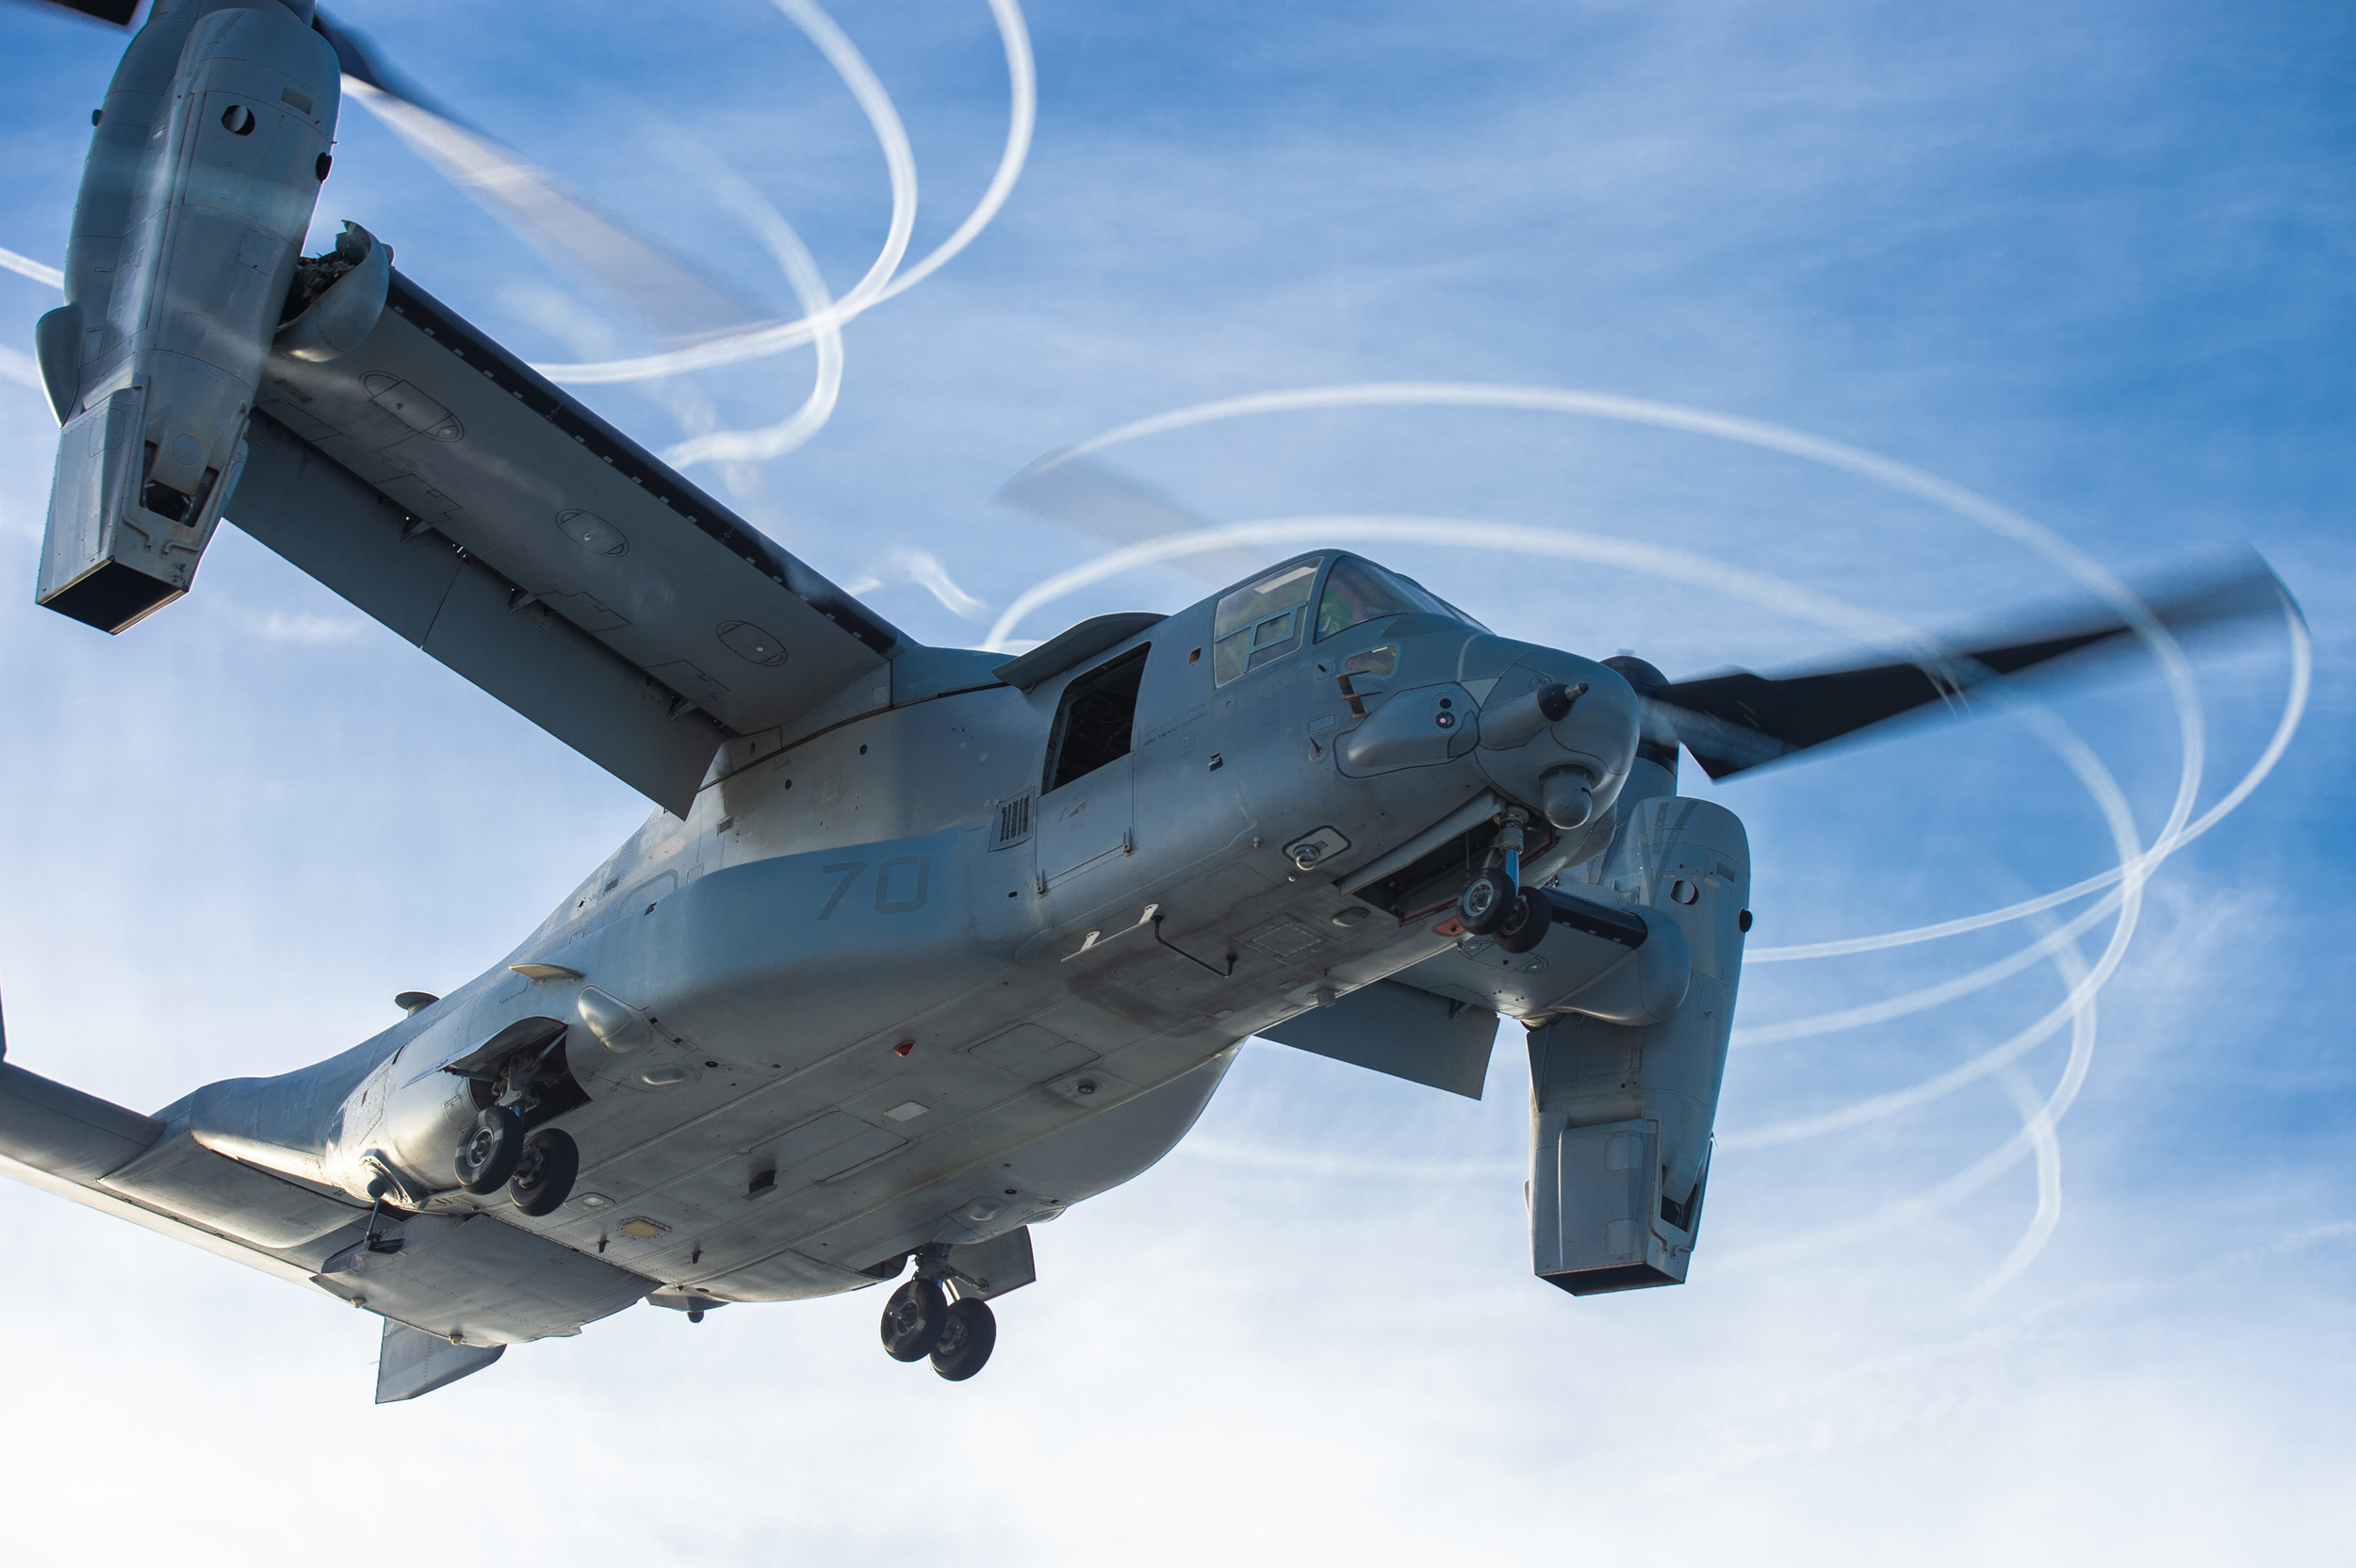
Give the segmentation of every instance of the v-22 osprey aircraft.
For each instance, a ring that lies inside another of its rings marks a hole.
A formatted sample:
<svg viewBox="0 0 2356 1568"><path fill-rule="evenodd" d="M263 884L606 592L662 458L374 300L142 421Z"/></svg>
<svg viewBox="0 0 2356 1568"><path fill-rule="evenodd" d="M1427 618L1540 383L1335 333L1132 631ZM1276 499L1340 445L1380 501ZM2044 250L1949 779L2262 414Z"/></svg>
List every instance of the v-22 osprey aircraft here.
<svg viewBox="0 0 2356 1568"><path fill-rule="evenodd" d="M347 1301L383 1318L378 1400L408 1399L641 1301L703 1314L898 1282L881 1316L883 1348L961 1380L991 1354L994 1299L1035 1280L1031 1228L1150 1168L1184 1137L1251 1036L1458 1094L1479 1096L1501 1018L1525 1026L1531 1069L1529 1216L1534 1273L1575 1296L1683 1282L1697 1238L1752 894L1745 829L1724 807L1677 792L1680 747L1723 778L2121 634L2119 618L2082 619L1937 661L1672 682L1651 665L1499 636L1418 583L1339 548L1300 554L1178 612L1100 615L1018 657L915 644L395 270L389 247L352 223L324 254L303 255L357 44L301 0L161 0L130 43L103 103L75 209L61 306L39 321L37 357L61 429L37 597L74 620L120 633L184 595L223 518L653 800L657 812L508 955L448 996L403 992L400 1023L311 1068L206 1085L151 1116L0 1063L0 1165L23 1179ZM2172 625L2216 612L2207 591L2154 612Z"/></svg>

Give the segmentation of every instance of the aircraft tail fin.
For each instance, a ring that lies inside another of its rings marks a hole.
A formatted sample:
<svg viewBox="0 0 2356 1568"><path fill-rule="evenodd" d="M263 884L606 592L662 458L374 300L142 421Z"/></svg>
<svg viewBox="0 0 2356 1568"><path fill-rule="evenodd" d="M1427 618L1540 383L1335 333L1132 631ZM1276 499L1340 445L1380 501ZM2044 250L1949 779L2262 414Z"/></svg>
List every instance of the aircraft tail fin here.
<svg viewBox="0 0 2356 1568"><path fill-rule="evenodd" d="M451 1343L443 1337L387 1320L384 1327L374 1403L381 1404L411 1399L450 1384L499 1361L506 1346L479 1347Z"/></svg>

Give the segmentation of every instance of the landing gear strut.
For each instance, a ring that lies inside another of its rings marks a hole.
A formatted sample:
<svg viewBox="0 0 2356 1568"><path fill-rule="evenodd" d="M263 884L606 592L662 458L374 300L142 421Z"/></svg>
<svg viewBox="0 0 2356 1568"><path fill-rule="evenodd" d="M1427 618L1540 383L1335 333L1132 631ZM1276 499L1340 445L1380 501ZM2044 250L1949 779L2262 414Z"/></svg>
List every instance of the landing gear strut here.
<svg viewBox="0 0 2356 1568"><path fill-rule="evenodd" d="M568 1070L564 1053L565 1030L558 1025L554 1033L519 1048L491 1067L469 1074L480 1111L457 1142L453 1169L463 1190L484 1197L506 1185L513 1204L525 1216L538 1217L554 1213L569 1196L580 1171L581 1156L577 1142L563 1129L538 1124L587 1102L587 1097Z"/></svg>
<svg viewBox="0 0 2356 1568"><path fill-rule="evenodd" d="M1472 935L1494 937L1498 947L1509 953L1528 952L1540 944L1550 926L1552 910L1542 892L1519 887L1524 834L1525 814L1515 808L1507 811L1505 823L1491 847L1489 863L1473 877L1460 896L1457 917L1464 930Z"/></svg>
<svg viewBox="0 0 2356 1568"><path fill-rule="evenodd" d="M929 1358L938 1375L950 1381L965 1380L978 1373L990 1358L996 1336L994 1315L983 1299L969 1297L950 1301L941 1282L947 1269L944 1248L918 1252L918 1273L893 1292L883 1313L880 1328L883 1348L894 1359L908 1364Z"/></svg>

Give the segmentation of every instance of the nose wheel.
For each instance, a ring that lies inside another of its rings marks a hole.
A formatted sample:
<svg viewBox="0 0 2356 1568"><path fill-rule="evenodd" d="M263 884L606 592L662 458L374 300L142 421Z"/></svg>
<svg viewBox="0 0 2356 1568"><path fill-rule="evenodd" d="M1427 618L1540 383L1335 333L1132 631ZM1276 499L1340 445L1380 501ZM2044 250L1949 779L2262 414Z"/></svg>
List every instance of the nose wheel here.
<svg viewBox="0 0 2356 1568"><path fill-rule="evenodd" d="M899 1362L913 1363L929 1358L937 1374L947 1380L962 1381L981 1371L994 1348L996 1334L994 1315L984 1300L969 1298L950 1302L938 1279L918 1278L902 1284L887 1302L879 1328L885 1352Z"/></svg>
<svg viewBox="0 0 2356 1568"><path fill-rule="evenodd" d="M1514 902L1505 919L1495 928L1494 937L1497 949L1510 954L1526 953L1537 947L1545 939L1552 922L1552 906L1543 891L1536 890L1518 890Z"/></svg>

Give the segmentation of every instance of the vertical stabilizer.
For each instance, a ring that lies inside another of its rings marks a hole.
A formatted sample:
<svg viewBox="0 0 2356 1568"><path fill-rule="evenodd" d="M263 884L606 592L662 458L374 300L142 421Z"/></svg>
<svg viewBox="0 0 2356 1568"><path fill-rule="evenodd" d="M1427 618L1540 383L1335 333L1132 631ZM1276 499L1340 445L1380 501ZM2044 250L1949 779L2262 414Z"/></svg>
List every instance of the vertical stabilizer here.
<svg viewBox="0 0 2356 1568"><path fill-rule="evenodd" d="M386 1320L381 1348L375 1404L408 1400L448 1385L493 1364L504 1353L505 1345L484 1348L449 1343L448 1339Z"/></svg>

